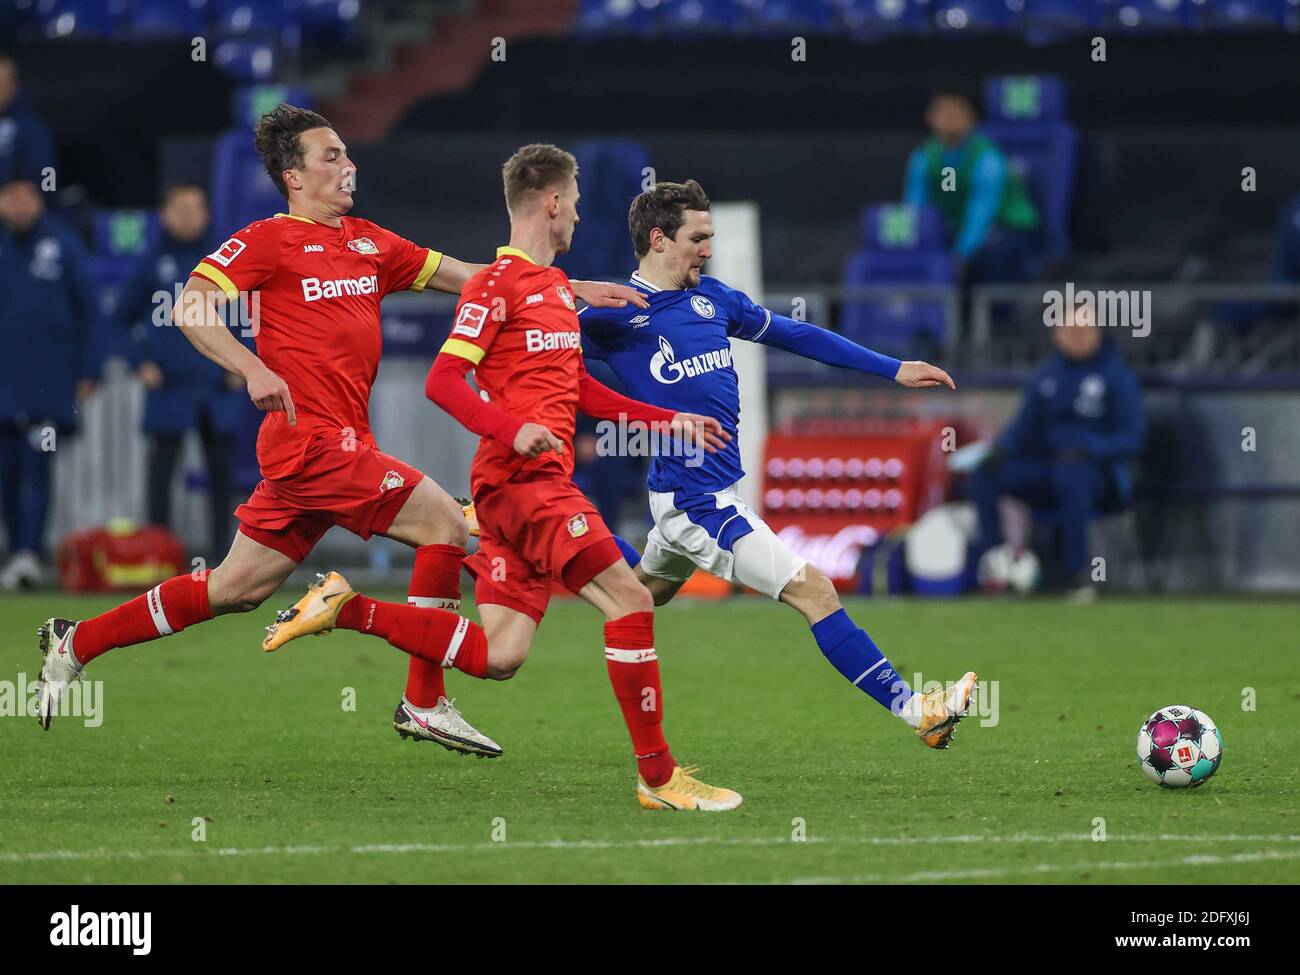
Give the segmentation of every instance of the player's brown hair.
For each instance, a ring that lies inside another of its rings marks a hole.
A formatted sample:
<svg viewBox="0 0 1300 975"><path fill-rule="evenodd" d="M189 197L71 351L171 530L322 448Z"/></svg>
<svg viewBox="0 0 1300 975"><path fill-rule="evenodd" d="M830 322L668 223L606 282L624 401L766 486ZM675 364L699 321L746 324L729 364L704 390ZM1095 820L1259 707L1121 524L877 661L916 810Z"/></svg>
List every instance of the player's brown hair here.
<svg viewBox="0 0 1300 975"><path fill-rule="evenodd" d="M282 103L271 111L261 116L254 130L255 147L263 166L282 196L287 200L288 192L282 175L285 170L301 168L304 161L304 151L299 138L302 132L316 128L332 128L331 123L317 112Z"/></svg>
<svg viewBox="0 0 1300 975"><path fill-rule="evenodd" d="M551 189L571 178L577 178L579 171L577 160L572 154L556 146L548 144L532 144L519 148L504 164L502 170L507 207L511 214L531 194Z"/></svg>
<svg viewBox="0 0 1300 975"><path fill-rule="evenodd" d="M674 239L684 221L683 214L685 210L709 211L712 204L698 182L690 179L684 183L660 182L651 189L643 192L633 200L628 214L629 231L638 258L644 257L650 248L650 235L653 229L658 228L670 239Z"/></svg>

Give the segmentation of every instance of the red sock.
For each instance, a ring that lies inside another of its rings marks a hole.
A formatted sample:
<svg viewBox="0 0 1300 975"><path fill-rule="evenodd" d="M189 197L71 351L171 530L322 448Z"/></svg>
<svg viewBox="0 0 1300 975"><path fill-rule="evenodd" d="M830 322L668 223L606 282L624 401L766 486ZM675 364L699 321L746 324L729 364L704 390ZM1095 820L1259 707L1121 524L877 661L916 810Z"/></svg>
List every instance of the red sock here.
<svg viewBox="0 0 1300 975"><path fill-rule="evenodd" d="M194 575L188 574L170 578L147 592L107 612L78 624L74 636L73 653L82 664L87 663L110 649L137 644L182 631L188 626L212 618L208 596L207 572Z"/></svg>
<svg viewBox="0 0 1300 975"><path fill-rule="evenodd" d="M462 547L448 544L432 544L416 548L415 562L408 592L408 605L437 608L459 614L461 594L460 581L461 566L467 553ZM445 696L444 671L442 667L413 655L409 661L408 678L405 694L407 700L416 707L429 708L436 706L439 697Z"/></svg>
<svg viewBox="0 0 1300 975"><path fill-rule="evenodd" d="M382 637L392 645L405 652L446 668L454 667L472 676L486 678L487 642L482 628L473 622L445 610L378 601L358 593L341 608L335 626Z"/></svg>
<svg viewBox="0 0 1300 975"><path fill-rule="evenodd" d="M662 732L663 701L657 658L654 648L653 612L636 612L604 624L608 673L631 736L640 774L651 787L662 785L670 779L676 765Z"/></svg>

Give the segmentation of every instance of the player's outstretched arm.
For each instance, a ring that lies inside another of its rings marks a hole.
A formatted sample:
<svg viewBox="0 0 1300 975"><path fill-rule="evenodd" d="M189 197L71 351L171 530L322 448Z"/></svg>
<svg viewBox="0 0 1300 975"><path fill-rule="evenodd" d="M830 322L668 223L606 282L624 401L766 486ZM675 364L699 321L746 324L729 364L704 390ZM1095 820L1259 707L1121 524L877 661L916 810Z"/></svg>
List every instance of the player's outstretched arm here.
<svg viewBox="0 0 1300 975"><path fill-rule="evenodd" d="M755 341L833 366L855 369L895 381L904 386L916 388L944 385L955 390L955 383L944 370L921 361L903 362L895 358L878 353L825 328L773 314L768 324L756 334Z"/></svg>
<svg viewBox="0 0 1300 975"><path fill-rule="evenodd" d="M296 413L290 392L285 381L269 369L258 356L236 338L227 326L220 309L227 303L227 296L221 287L204 277L194 275L189 278L173 311L173 320L200 353L226 370L239 376L245 381L250 398L260 410L268 412L284 411L291 425L296 425Z"/></svg>
<svg viewBox="0 0 1300 975"><path fill-rule="evenodd" d="M444 254L441 259L437 269L429 280L428 285L439 291L447 293L459 294L464 284L475 274L488 266L481 264L470 264Z"/></svg>
<svg viewBox="0 0 1300 975"><path fill-rule="evenodd" d="M570 280L575 296L590 306L595 307L624 308L630 303L639 308L648 308L649 304L643 295L636 289L629 286L596 281Z"/></svg>

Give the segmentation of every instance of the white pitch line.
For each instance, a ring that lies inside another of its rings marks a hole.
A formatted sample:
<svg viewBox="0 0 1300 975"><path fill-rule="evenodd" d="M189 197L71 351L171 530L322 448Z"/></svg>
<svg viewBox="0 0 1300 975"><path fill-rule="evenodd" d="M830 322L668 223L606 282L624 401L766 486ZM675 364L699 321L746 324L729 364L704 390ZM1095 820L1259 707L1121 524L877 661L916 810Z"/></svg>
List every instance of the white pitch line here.
<svg viewBox="0 0 1300 975"><path fill-rule="evenodd" d="M837 884L926 883L960 880L996 879L1020 875L1033 875L1077 871L1105 871L1207 866L1250 863L1265 861L1287 861L1300 859L1300 851L1255 851L1228 855L1193 855L1171 860L1123 861L1104 861L1092 863L1056 864L1038 864L1024 867L986 868L946 871L923 871L904 875L878 874L810 877L774 881L779 884L810 885ZM738 881L747 884L753 881Z"/></svg>
<svg viewBox="0 0 1300 975"><path fill-rule="evenodd" d="M624 841L566 840L491 842L469 844L441 843L374 844L346 846L295 845L240 848L230 847L207 847L196 843L192 847L143 850L94 850L14 851L0 852L0 863L125 859L130 860L175 857L209 857L400 854L409 853L461 853L494 850L577 850L646 849L703 846L759 846L802 845L898 846L948 844L979 844L1076 843L1081 842L1300 843L1300 834L1149 835L1111 835L1104 841L1094 841L1090 833L1049 835L1017 834L1005 836L968 834L909 837L809 837L801 842L784 837L673 837Z"/></svg>

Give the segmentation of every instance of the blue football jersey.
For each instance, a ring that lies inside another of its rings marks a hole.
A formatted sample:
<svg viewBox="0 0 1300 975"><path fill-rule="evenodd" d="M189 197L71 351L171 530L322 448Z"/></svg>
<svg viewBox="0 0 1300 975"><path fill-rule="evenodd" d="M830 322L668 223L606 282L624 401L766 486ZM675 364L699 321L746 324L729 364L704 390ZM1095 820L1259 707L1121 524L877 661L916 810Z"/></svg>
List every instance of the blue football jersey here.
<svg viewBox="0 0 1300 975"><path fill-rule="evenodd" d="M772 325L772 312L754 303L748 296L709 276L702 276L699 287L683 290L660 290L634 273L629 284L645 293L650 309L585 307L580 314L585 355L608 363L630 397L665 408L715 417L734 437L726 447L713 454L673 456L677 451L660 452L652 458L647 484L651 491L695 493L723 490L744 477L737 434L740 417L740 394L729 341L731 336L757 342Z"/></svg>

